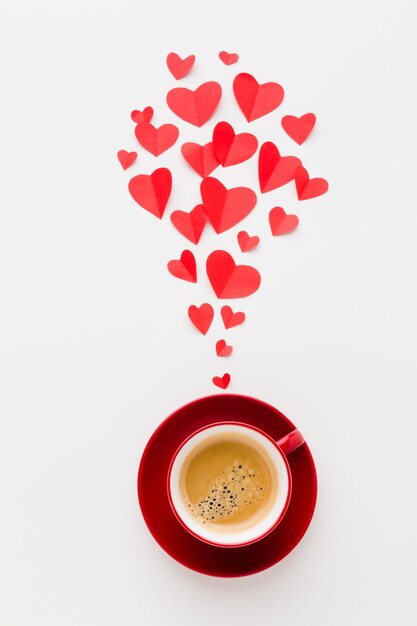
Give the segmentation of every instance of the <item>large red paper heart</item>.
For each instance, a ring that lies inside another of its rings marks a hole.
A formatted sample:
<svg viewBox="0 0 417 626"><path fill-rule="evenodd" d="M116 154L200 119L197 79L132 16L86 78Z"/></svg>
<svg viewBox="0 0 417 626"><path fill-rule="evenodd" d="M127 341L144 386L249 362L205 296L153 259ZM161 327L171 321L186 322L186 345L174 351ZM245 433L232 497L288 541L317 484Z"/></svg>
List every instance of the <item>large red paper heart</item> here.
<svg viewBox="0 0 417 626"><path fill-rule="evenodd" d="M195 327L204 335L208 332L214 317L214 310L212 306L208 303L203 303L200 307L194 306L196 305L191 305L188 310L188 314L189 318Z"/></svg>
<svg viewBox="0 0 417 626"><path fill-rule="evenodd" d="M165 124L157 128L148 122L140 122L135 129L135 134L137 139L141 145L155 156L158 156L174 145L178 138L179 134L179 130L175 125L169 124Z"/></svg>
<svg viewBox="0 0 417 626"><path fill-rule="evenodd" d="M236 99L242 111L248 122L255 120L275 110L282 102L284 95L284 90L280 84L273 82L259 84L253 76L247 73L241 73L236 76L233 83L233 88Z"/></svg>
<svg viewBox="0 0 417 626"><path fill-rule="evenodd" d="M170 217L173 224L177 230L193 243L197 244L200 238L205 225L207 221L207 216L203 205L198 205L189 213L179 210L173 212Z"/></svg>
<svg viewBox="0 0 417 626"><path fill-rule="evenodd" d="M251 236L245 231L240 231L237 236L239 246L242 252L247 252L253 249L258 246L260 240L258 236Z"/></svg>
<svg viewBox="0 0 417 626"><path fill-rule="evenodd" d="M212 141L204 145L200 145L196 143L189 142L182 145L181 150L183 157L189 164L200 176L204 178L210 175L218 166L219 162L214 153Z"/></svg>
<svg viewBox="0 0 417 626"><path fill-rule="evenodd" d="M169 107L177 116L195 126L200 127L212 116L220 100L222 94L222 90L220 84L214 81L209 81L199 86L195 91L185 88L175 88L169 91L167 95L167 103Z"/></svg>
<svg viewBox="0 0 417 626"><path fill-rule="evenodd" d="M133 110L131 113L131 118L135 123L139 123L144 121L149 122L150 122L153 116L154 112L152 107L148 106L142 111L138 110Z"/></svg>
<svg viewBox="0 0 417 626"><path fill-rule="evenodd" d="M222 357L226 357L230 356L233 350L233 348L231 345L227 345L225 340L221 339L216 342L216 352L217 356Z"/></svg>
<svg viewBox="0 0 417 626"><path fill-rule="evenodd" d="M221 308L221 314L224 325L226 329L232 328L241 324L245 321L245 314L242 312L234 312L230 306L226 305Z"/></svg>
<svg viewBox="0 0 417 626"><path fill-rule="evenodd" d="M257 291L260 285L261 277L258 271L254 267L243 265L236 265L232 257L228 252L221 250L216 250L209 255L206 262L206 269L209 280L218 298L224 299L246 297Z"/></svg>
<svg viewBox="0 0 417 626"><path fill-rule="evenodd" d="M140 174L131 179L128 186L129 191L135 201L145 209L157 217L161 219L170 195L172 186L172 179L171 172L166 168L158 168L150 175Z"/></svg>
<svg viewBox="0 0 417 626"><path fill-rule="evenodd" d="M191 282L196 283L197 281L196 261L194 256L192 252L188 250L184 250L181 255L180 260L172 260L168 262L167 266L170 273L174 276L180 279Z"/></svg>
<svg viewBox="0 0 417 626"><path fill-rule="evenodd" d="M125 170L131 166L135 161L137 157L137 152L133 151L129 152L125 150L121 150L117 152L118 159L119 161L124 170Z"/></svg>
<svg viewBox="0 0 417 626"><path fill-rule="evenodd" d="M258 146L258 142L256 137L249 133L244 133L236 134L232 126L227 122L223 121L218 123L213 130L213 149L216 157L224 167L231 166L245 161L251 157L256 151Z"/></svg>
<svg viewBox="0 0 417 626"><path fill-rule="evenodd" d="M225 51L221 51L219 54L219 57L225 65L229 65L233 64L237 62L240 56L236 53L229 53Z"/></svg>
<svg viewBox="0 0 417 626"><path fill-rule="evenodd" d="M191 69L195 61L195 55L191 55L183 59L177 54L173 52L168 54L166 61L169 70L176 80L180 79L187 75Z"/></svg>
<svg viewBox="0 0 417 626"><path fill-rule="evenodd" d="M259 153L258 168L259 181L261 192L264 193L275 189L285 184L294 179L296 168L302 164L298 157L290 156L281 156L277 147L271 142L267 142L262 145Z"/></svg>
<svg viewBox="0 0 417 626"><path fill-rule="evenodd" d="M274 207L269 214L269 220L271 231L273 236L283 235L292 232L298 226L299 220L297 216L292 214L287 214L282 207Z"/></svg>
<svg viewBox="0 0 417 626"><path fill-rule="evenodd" d="M281 124L285 131L294 141L300 145L304 142L311 132L316 122L316 116L312 113L307 113L299 117L289 115L282 117Z"/></svg>
<svg viewBox="0 0 417 626"><path fill-rule="evenodd" d="M226 373L221 377L217 376L213 377L212 382L218 387L222 389L226 389L227 388L229 384L231 379L230 374Z"/></svg>
<svg viewBox="0 0 417 626"><path fill-rule="evenodd" d="M298 199L303 200L314 198L324 194L328 189L328 182L322 178L314 178L310 179L308 172L304 167L297 167L295 174L295 182L297 191Z"/></svg>
<svg viewBox="0 0 417 626"><path fill-rule="evenodd" d="M228 190L220 181L213 177L209 177L202 180L200 187L201 195L205 210L210 221L214 229L218 234L232 227L246 217L255 206L257 199L256 195L251 189L244 187L237 187Z"/></svg>

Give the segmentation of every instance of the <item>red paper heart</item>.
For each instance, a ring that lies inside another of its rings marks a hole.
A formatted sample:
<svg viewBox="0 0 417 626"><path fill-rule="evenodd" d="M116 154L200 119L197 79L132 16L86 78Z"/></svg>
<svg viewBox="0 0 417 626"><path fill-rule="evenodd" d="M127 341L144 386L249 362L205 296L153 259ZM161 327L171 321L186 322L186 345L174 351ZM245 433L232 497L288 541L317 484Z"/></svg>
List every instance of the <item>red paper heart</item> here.
<svg viewBox="0 0 417 626"><path fill-rule="evenodd" d="M172 179L171 172L166 168L158 168L150 175L140 174L131 179L128 186L129 191L135 201L146 210L161 219L170 195L172 186Z"/></svg>
<svg viewBox="0 0 417 626"><path fill-rule="evenodd" d="M118 159L123 169L125 170L131 166L135 161L137 157L137 152L134 151L130 152L123 150L121 150L117 152Z"/></svg>
<svg viewBox="0 0 417 626"><path fill-rule="evenodd" d="M175 88L169 91L167 95L167 103L169 107L177 116L195 126L200 127L212 116L220 100L222 94L222 90L220 84L213 81L209 81L199 86L195 91L185 88Z"/></svg>
<svg viewBox="0 0 417 626"><path fill-rule="evenodd" d="M275 207L270 210L269 216L269 221L272 234L274 236L287 234L293 231L298 226L299 220L297 216L292 214L286 214L283 208L279 207Z"/></svg>
<svg viewBox="0 0 417 626"><path fill-rule="evenodd" d="M297 191L298 199L303 200L314 198L324 194L328 189L328 182L322 178L314 178L310 179L308 172L304 167L297 167L295 173L295 182Z"/></svg>
<svg viewBox="0 0 417 626"><path fill-rule="evenodd" d="M245 314L242 312L234 312L230 306L226 305L221 308L221 314L224 325L226 329L232 328L241 324L245 321Z"/></svg>
<svg viewBox="0 0 417 626"><path fill-rule="evenodd" d="M275 189L285 184L294 179L296 168L301 165L301 161L297 157L291 156L281 156L277 147L271 142L266 142L261 146L259 154L258 167L259 181L261 192L264 193Z"/></svg>
<svg viewBox="0 0 417 626"><path fill-rule="evenodd" d="M168 54L166 61L169 70L176 80L180 79L187 75L191 69L195 61L195 55L191 55L183 59L177 54L173 52Z"/></svg>
<svg viewBox="0 0 417 626"><path fill-rule="evenodd" d="M284 96L284 90L280 84L273 82L259 84L253 76L247 73L241 73L236 76L233 83L233 89L237 102L248 122L255 120L273 111L281 104Z"/></svg>
<svg viewBox="0 0 417 626"><path fill-rule="evenodd" d="M205 225L207 221L207 216L203 205L199 204L189 213L178 210L173 212L170 217L173 224L178 231L193 243L197 244L200 238Z"/></svg>
<svg viewBox="0 0 417 626"><path fill-rule="evenodd" d="M197 282L196 261L194 256L192 252L188 250L184 250L181 255L180 260L172 260L168 262L167 266L170 273L174 276L180 279L191 282L195 283Z"/></svg>
<svg viewBox="0 0 417 626"><path fill-rule="evenodd" d="M188 314L189 318L195 327L204 335L208 332L214 317L214 311L212 306L208 303L204 303L199 307L191 305L188 310Z"/></svg>
<svg viewBox="0 0 417 626"><path fill-rule="evenodd" d="M219 57L225 65L229 65L233 64L237 62L240 56L236 53L229 53L225 51L221 51L219 54Z"/></svg>
<svg viewBox="0 0 417 626"><path fill-rule="evenodd" d="M239 246L242 252L247 252L253 249L258 246L260 240L258 236L251 236L245 231L240 231L237 236Z"/></svg>
<svg viewBox="0 0 417 626"><path fill-rule="evenodd" d="M201 195L205 210L210 221L214 229L218 234L232 227L246 217L255 206L257 199L256 195L251 189L244 187L237 187L228 190L220 181L213 177L209 177L202 180L200 187Z"/></svg>
<svg viewBox="0 0 417 626"><path fill-rule="evenodd" d="M222 357L226 357L230 356L233 350L232 346L226 344L225 340L222 339L216 342L216 352L217 356Z"/></svg>
<svg viewBox="0 0 417 626"><path fill-rule="evenodd" d="M218 123L215 127L213 133L213 149L216 157L224 167L231 166L245 161L251 157L256 151L258 146L258 142L255 136L249 133L244 133L236 134L232 126L227 122L223 121Z"/></svg>
<svg viewBox="0 0 417 626"><path fill-rule="evenodd" d="M218 387L222 389L226 389L228 386L230 382L231 378L229 374L225 373L222 377L218 377L218 376L213 377L212 382Z"/></svg>
<svg viewBox="0 0 417 626"><path fill-rule="evenodd" d="M150 122L153 116L154 112L152 107L148 106L142 111L138 110L133 110L131 113L131 118L135 123L139 123L144 121L149 122Z"/></svg>
<svg viewBox="0 0 417 626"><path fill-rule="evenodd" d="M181 150L183 157L196 172L203 178L208 176L218 167L219 163L214 153L212 141L202 146L196 143L189 142L182 145Z"/></svg>
<svg viewBox="0 0 417 626"><path fill-rule="evenodd" d="M284 130L294 141L300 145L304 142L311 132L316 122L316 116L312 113L307 113L299 117L289 115L282 117L281 124Z"/></svg>
<svg viewBox="0 0 417 626"><path fill-rule="evenodd" d="M174 145L178 138L179 134L179 130L175 125L169 124L165 124L157 128L148 122L140 122L135 129L135 134L137 139L141 145L155 156L158 156Z"/></svg>
<svg viewBox="0 0 417 626"><path fill-rule="evenodd" d="M216 250L209 255L206 262L206 269L209 280L218 298L224 299L245 297L250 295L256 291L259 287L261 280L259 272L254 267L243 265L236 265L232 257L228 252L221 250Z"/></svg>

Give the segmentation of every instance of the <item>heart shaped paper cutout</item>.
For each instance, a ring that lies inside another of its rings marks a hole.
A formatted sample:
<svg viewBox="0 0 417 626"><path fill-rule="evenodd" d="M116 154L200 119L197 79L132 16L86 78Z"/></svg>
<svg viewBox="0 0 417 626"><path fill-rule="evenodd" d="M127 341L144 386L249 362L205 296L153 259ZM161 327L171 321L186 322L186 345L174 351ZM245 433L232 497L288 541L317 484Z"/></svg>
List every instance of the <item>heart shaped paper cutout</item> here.
<svg viewBox="0 0 417 626"><path fill-rule="evenodd" d="M216 352L217 356L222 357L226 357L230 356L233 350L233 348L231 345L227 345L225 340L221 339L216 342Z"/></svg>
<svg viewBox="0 0 417 626"><path fill-rule="evenodd" d="M300 166L301 162L298 157L290 156L281 156L277 147L271 142L266 142L261 146L259 154L258 167L259 182L261 191L263 193L273 190L289 182L294 179L296 168Z"/></svg>
<svg viewBox="0 0 417 626"><path fill-rule="evenodd" d="M236 265L232 256L227 252L223 250L216 250L209 255L206 262L206 267L207 275L214 291L219 299L224 299L245 297L254 293L260 287L261 277L258 271L254 267L243 265Z"/></svg>
<svg viewBox="0 0 417 626"><path fill-rule="evenodd" d="M282 207L274 207L269 214L269 220L271 231L273 236L283 235L292 232L298 226L299 220L297 216L292 214L287 214Z"/></svg>
<svg viewBox="0 0 417 626"><path fill-rule="evenodd" d="M209 81L199 86L195 91L185 88L175 88L169 91L167 95L167 103L170 109L179 117L189 123L199 127L208 121L213 114L221 98L222 92L220 84L214 81Z"/></svg>
<svg viewBox="0 0 417 626"><path fill-rule="evenodd" d="M225 51L220 51L219 56L220 60L226 65L230 65L235 63L239 60L239 55L236 53L229 53Z"/></svg>
<svg viewBox="0 0 417 626"><path fill-rule="evenodd" d="M215 231L219 234L232 227L246 217L255 206L257 199L256 194L250 189L246 187L239 187L228 189L218 180L213 177L204 178L200 185L201 196L206 213Z"/></svg>
<svg viewBox="0 0 417 626"><path fill-rule="evenodd" d="M212 382L218 387L222 389L226 389L228 386L230 382L231 378L229 374L225 373L222 377L218 377L218 376L213 377Z"/></svg>
<svg viewBox="0 0 417 626"><path fill-rule="evenodd" d="M256 137L249 133L244 133L236 134L232 126L227 122L223 121L218 123L213 130L213 149L216 157L223 167L231 166L245 161L251 157L256 151L258 146L258 142Z"/></svg>
<svg viewBox="0 0 417 626"><path fill-rule="evenodd" d="M311 199L319 196L327 192L328 188L328 182L322 178L314 178L310 179L308 172L304 167L297 167L295 174L295 182L297 191L298 199L303 200Z"/></svg>
<svg viewBox="0 0 417 626"><path fill-rule="evenodd" d="M176 80L180 79L187 75L191 69L195 61L195 55L191 55L183 59L179 55L174 52L168 54L166 61L169 70Z"/></svg>
<svg viewBox="0 0 417 626"><path fill-rule="evenodd" d="M131 113L131 118L135 123L139 123L144 121L146 122L150 122L153 116L154 112L152 107L148 106L142 111L138 110L133 110Z"/></svg>
<svg viewBox="0 0 417 626"><path fill-rule="evenodd" d="M157 128L149 122L140 122L135 129L135 135L140 144L154 156L158 156L174 145L178 138L179 134L179 130L175 125L169 124L165 124Z"/></svg>
<svg viewBox="0 0 417 626"><path fill-rule="evenodd" d="M158 168L150 175L140 174L131 179L128 186L129 191L135 201L146 210L161 219L165 210L171 192L172 184L172 178L170 170L166 168Z"/></svg>
<svg viewBox="0 0 417 626"><path fill-rule="evenodd" d="M221 308L221 315L225 328L228 329L237 326L241 324L245 321L246 315L242 312L234 312L230 306L226 305Z"/></svg>
<svg viewBox="0 0 417 626"><path fill-rule="evenodd" d="M245 231L240 231L237 236L238 243L240 248L242 252L247 252L253 249L258 246L260 240L258 236L251 236Z"/></svg>
<svg viewBox="0 0 417 626"><path fill-rule="evenodd" d="M284 90L280 84L273 82L259 84L253 76L247 73L241 73L236 76L233 83L233 90L237 102L248 122L255 120L275 110L282 102L284 95Z"/></svg>
<svg viewBox="0 0 417 626"><path fill-rule="evenodd" d="M300 145L306 140L314 127L316 120L316 116L312 113L307 113L299 117L288 115L283 117L281 121L282 126L287 135Z"/></svg>
<svg viewBox="0 0 417 626"><path fill-rule="evenodd" d="M194 256L192 252L188 250L184 250L181 255L180 260L172 260L168 262L167 266L170 273L174 276L180 279L191 282L196 283L197 281L196 261Z"/></svg>
<svg viewBox="0 0 417 626"><path fill-rule="evenodd" d="M188 310L188 314L189 318L195 327L204 335L208 332L214 317L214 310L212 306L208 303L203 303L200 307L194 306L196 305L191 305Z"/></svg>
<svg viewBox="0 0 417 626"><path fill-rule="evenodd" d="M120 150L117 154L119 162L124 170L128 169L135 161L137 157L137 152L133 151L129 152L125 150Z"/></svg>
<svg viewBox="0 0 417 626"><path fill-rule="evenodd" d="M207 216L203 205L199 204L189 213L179 210L173 212L170 217L173 224L177 230L194 244L198 244L200 238L205 225L207 221Z"/></svg>
<svg viewBox="0 0 417 626"><path fill-rule="evenodd" d="M200 176L204 178L210 175L218 166L219 162L214 153L212 141L204 145L200 145L196 143L189 142L182 145L181 150L183 157L187 162Z"/></svg>

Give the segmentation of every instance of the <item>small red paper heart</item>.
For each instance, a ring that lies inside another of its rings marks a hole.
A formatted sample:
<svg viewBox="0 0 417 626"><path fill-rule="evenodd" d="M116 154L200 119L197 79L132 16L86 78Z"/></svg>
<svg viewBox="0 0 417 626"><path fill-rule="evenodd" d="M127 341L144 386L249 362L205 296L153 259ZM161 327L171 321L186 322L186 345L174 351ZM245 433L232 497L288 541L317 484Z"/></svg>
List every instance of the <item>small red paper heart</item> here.
<svg viewBox="0 0 417 626"><path fill-rule="evenodd" d="M171 172L166 168L158 168L150 175L140 174L131 179L128 186L129 191L135 201L146 210L161 219L165 210L171 192L172 184L172 179Z"/></svg>
<svg viewBox="0 0 417 626"><path fill-rule="evenodd" d="M298 216L291 214L286 214L283 208L279 207L274 207L269 214L269 221L272 234L274 236L287 234L295 230L299 222Z"/></svg>
<svg viewBox="0 0 417 626"><path fill-rule="evenodd" d="M213 377L212 382L218 387L222 389L226 389L228 386L230 382L231 378L229 374L225 373L222 377L218 377L218 376Z"/></svg>
<svg viewBox="0 0 417 626"><path fill-rule="evenodd" d="M293 156L281 156L277 147L271 142L266 142L261 146L259 154L258 167L259 182L261 191L263 193L273 190L285 184L294 179L296 168L301 165L300 159Z"/></svg>
<svg viewBox="0 0 417 626"><path fill-rule="evenodd" d="M175 125L169 124L165 124L157 128L148 122L140 122L135 129L135 134L137 139L141 145L155 156L158 156L174 145L178 138L179 134L179 130Z"/></svg>
<svg viewBox="0 0 417 626"><path fill-rule="evenodd" d="M242 312L234 312L230 306L226 305L221 308L221 314L224 325L226 329L232 328L241 324L245 321L245 314Z"/></svg>
<svg viewBox="0 0 417 626"><path fill-rule="evenodd" d="M137 152L134 151L130 152L123 150L121 150L117 152L118 159L123 169L125 170L131 166L135 161L137 157Z"/></svg>
<svg viewBox="0 0 417 626"><path fill-rule="evenodd" d="M167 266L170 273L174 276L180 279L191 282L195 283L197 282L196 261L194 256L192 252L188 250L184 250L181 255L180 260L172 260L168 262Z"/></svg>
<svg viewBox="0 0 417 626"><path fill-rule="evenodd" d="M275 110L282 102L284 95L284 90L280 84L273 82L259 84L253 76L247 73L241 73L236 76L233 83L234 94L239 106L248 122L255 120Z"/></svg>
<svg viewBox="0 0 417 626"><path fill-rule="evenodd" d="M250 213L256 204L257 198L255 193L251 189L244 187L239 187L228 189L218 180L213 177L209 177L202 180L200 186L201 196L206 213L214 229L218 234L232 227L239 222Z"/></svg>
<svg viewBox="0 0 417 626"><path fill-rule="evenodd" d="M208 332L214 317L214 311L212 306L208 303L204 303L199 307L191 305L188 310L188 314L189 318L195 327L204 335Z"/></svg>
<svg viewBox="0 0 417 626"><path fill-rule="evenodd" d="M185 88L175 88L169 91L167 95L167 103L169 107L177 116L195 126L200 127L212 116L220 100L222 94L222 90L220 84L213 81L209 81L199 86L195 91Z"/></svg>
<svg viewBox="0 0 417 626"><path fill-rule="evenodd" d="M206 269L209 280L218 298L224 299L246 297L257 291L260 285L261 279L259 272L254 267L243 265L236 265L232 257L228 252L221 250L216 250L209 255L206 262Z"/></svg>
<svg viewBox="0 0 417 626"><path fill-rule="evenodd" d="M237 62L240 56L236 53L229 53L225 51L221 51L219 54L219 57L225 65L229 65L233 64Z"/></svg>
<svg viewBox="0 0 417 626"><path fill-rule="evenodd" d="M200 176L204 178L210 175L218 166L219 162L214 153L212 141L202 146L196 143L189 142L182 145L181 150L183 157L189 164Z"/></svg>
<svg viewBox="0 0 417 626"><path fill-rule="evenodd" d="M232 346L226 344L225 340L222 339L216 342L216 352L217 356L222 357L229 357L233 350Z"/></svg>
<svg viewBox="0 0 417 626"><path fill-rule="evenodd" d="M213 130L213 148L215 155L223 167L231 166L245 161L251 157L256 151L258 146L258 142L256 137L249 133L244 133L236 134L232 126L227 122L223 121L218 123Z"/></svg>
<svg viewBox="0 0 417 626"><path fill-rule="evenodd" d="M307 113L299 117L289 115L282 117L281 124L284 130L294 141L300 145L304 142L311 132L314 127L316 120L316 116L312 113Z"/></svg>
<svg viewBox="0 0 417 626"><path fill-rule="evenodd" d="M131 118L135 123L139 123L144 121L149 122L150 122L153 116L154 112L152 107L148 106L142 111L138 110L133 110L131 113Z"/></svg>
<svg viewBox="0 0 417 626"><path fill-rule="evenodd" d="M237 236L239 246L242 252L247 252L253 249L258 246L260 240L258 236L251 236L245 231L240 231Z"/></svg>
<svg viewBox="0 0 417 626"><path fill-rule="evenodd" d="M328 189L328 182L322 178L314 178L310 179L308 172L304 167L297 167L295 173L295 182L297 191L298 199L303 200L314 198L324 194Z"/></svg>
<svg viewBox="0 0 417 626"><path fill-rule="evenodd" d="M191 69L195 61L195 55L191 55L183 59L177 54L173 52L168 54L166 61L169 70L176 80L180 79L187 75Z"/></svg>
<svg viewBox="0 0 417 626"><path fill-rule="evenodd" d="M173 212L170 217L173 224L178 231L193 243L197 244L200 238L205 225L207 221L207 216L203 205L198 205L189 213L179 210Z"/></svg>

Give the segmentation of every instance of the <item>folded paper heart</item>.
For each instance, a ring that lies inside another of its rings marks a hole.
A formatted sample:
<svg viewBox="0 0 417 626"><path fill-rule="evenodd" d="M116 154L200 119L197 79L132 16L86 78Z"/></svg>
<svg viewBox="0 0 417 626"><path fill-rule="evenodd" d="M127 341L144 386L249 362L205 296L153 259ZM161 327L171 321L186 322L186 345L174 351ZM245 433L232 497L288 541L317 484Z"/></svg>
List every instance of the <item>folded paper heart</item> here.
<svg viewBox="0 0 417 626"><path fill-rule="evenodd" d="M226 373L221 377L217 376L213 377L212 382L218 387L222 389L226 389L227 388L229 384L231 379L230 374Z"/></svg>
<svg viewBox="0 0 417 626"><path fill-rule="evenodd" d="M249 133L244 133L236 134L232 126L227 122L223 121L218 123L213 130L213 148L215 155L223 167L231 166L245 161L251 157L256 151L258 146L258 142L255 136Z"/></svg>
<svg viewBox="0 0 417 626"><path fill-rule="evenodd" d="M158 168L150 175L140 174L131 179L128 186L129 191L135 201L146 210L161 219L164 213L171 192L172 184L172 178L170 170L166 168Z"/></svg>
<svg viewBox="0 0 417 626"><path fill-rule="evenodd" d="M206 262L206 269L208 277L212 287L218 298L223 299L239 298L248 296L256 292L260 285L261 277L259 273L255 268L245 265L236 265L232 256L227 252L223 250L216 250L209 255Z"/></svg>
<svg viewBox="0 0 417 626"><path fill-rule="evenodd" d="M170 217L172 223L178 231L193 243L197 244L200 238L205 225L207 221L207 216L203 205L198 205L189 213L179 210L173 212Z"/></svg>
<svg viewBox="0 0 417 626"><path fill-rule="evenodd" d="M320 196L328 191L328 184L326 180L322 178L314 178L310 179L308 172L304 167L297 167L295 171L295 181L298 198L300 200L305 200Z"/></svg>
<svg viewBox="0 0 417 626"><path fill-rule="evenodd" d="M169 124L164 124L158 128L146 121L138 123L135 129L135 134L138 141L145 149L155 156L158 156L174 145L178 138L179 134L179 130L175 125Z"/></svg>
<svg viewBox="0 0 417 626"><path fill-rule="evenodd" d="M219 162L214 153L212 141L204 145L200 145L196 143L189 142L182 144L181 151L184 158L188 163L200 176L204 178L210 175L218 166Z"/></svg>
<svg viewBox="0 0 417 626"><path fill-rule="evenodd" d="M258 246L260 240L258 236L251 236L245 231L240 231L237 236L238 243L240 248L242 252L247 252L253 249Z"/></svg>
<svg viewBox="0 0 417 626"><path fill-rule="evenodd" d="M306 140L314 127L316 120L316 116L312 113L307 113L299 117L288 115L283 117L281 121L282 126L287 135L300 145Z"/></svg>
<svg viewBox="0 0 417 626"><path fill-rule="evenodd" d="M144 121L149 122L150 122L153 116L154 112L152 107L148 106L142 111L138 110L133 110L131 113L131 118L135 123L139 123Z"/></svg>
<svg viewBox="0 0 417 626"><path fill-rule="evenodd" d="M221 314L224 326L227 329L237 326L241 324L245 321L245 314L242 312L234 312L230 306L226 305L221 308Z"/></svg>
<svg viewBox="0 0 417 626"><path fill-rule="evenodd" d="M232 227L246 217L255 206L257 199L256 195L251 189L244 187L239 187L228 189L218 180L213 177L209 177L202 180L200 187L202 201L207 215L216 233L221 233Z"/></svg>
<svg viewBox="0 0 417 626"><path fill-rule="evenodd" d="M226 65L230 65L235 63L239 60L239 55L236 53L229 53L225 51L220 51L219 56L220 60Z"/></svg>
<svg viewBox="0 0 417 626"><path fill-rule="evenodd" d="M212 306L208 303L203 303L200 307L194 306L196 305L191 305L188 310L188 314L189 318L195 327L204 335L208 332L214 317L214 310Z"/></svg>
<svg viewBox="0 0 417 626"><path fill-rule="evenodd" d="M189 123L199 127L208 121L213 114L220 100L222 94L222 90L220 84L214 81L209 81L199 86L195 91L185 88L175 88L169 91L167 95L167 103L170 109L179 117Z"/></svg>
<svg viewBox="0 0 417 626"><path fill-rule="evenodd" d="M191 282L196 283L197 279L196 263L195 258L192 252L188 250L184 250L181 255L180 260L172 260L167 264L168 270L172 275L180 279Z"/></svg>
<svg viewBox="0 0 417 626"><path fill-rule="evenodd" d="M260 149L258 163L258 173L261 192L265 193L284 185L294 179L296 167L301 166L301 161L297 157L291 156L281 156L278 149L274 143L270 142L265 142Z"/></svg>
<svg viewBox="0 0 417 626"><path fill-rule="evenodd" d="M216 342L216 352L217 356L221 357L225 357L230 356L233 350L232 346L226 344L225 340L222 339Z"/></svg>
<svg viewBox="0 0 417 626"><path fill-rule="evenodd" d="M263 84L259 84L253 76L247 73L241 73L236 76L233 83L233 90L237 102L248 122L255 120L275 110L282 102L284 95L284 91L281 85L274 82L270 82Z"/></svg>
<svg viewBox="0 0 417 626"><path fill-rule="evenodd" d="M135 161L137 157L137 152L133 151L129 152L125 150L121 150L117 152L118 159L123 169L125 170L131 166Z"/></svg>
<svg viewBox="0 0 417 626"><path fill-rule="evenodd" d="M180 79L187 75L191 69L195 61L195 55L191 55L183 59L177 54L172 52L167 55L166 61L169 70L176 80Z"/></svg>
<svg viewBox="0 0 417 626"><path fill-rule="evenodd" d="M286 214L285 210L281 207L274 207L269 214L269 221L272 234L274 236L282 235L287 234L295 230L299 222L298 216L291 214Z"/></svg>

